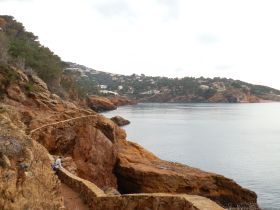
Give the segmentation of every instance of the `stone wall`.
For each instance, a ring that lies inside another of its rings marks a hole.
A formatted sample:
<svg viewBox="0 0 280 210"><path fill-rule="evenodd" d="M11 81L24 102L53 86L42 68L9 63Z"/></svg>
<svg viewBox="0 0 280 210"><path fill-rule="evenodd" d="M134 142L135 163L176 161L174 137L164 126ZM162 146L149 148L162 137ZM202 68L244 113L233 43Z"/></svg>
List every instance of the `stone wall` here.
<svg viewBox="0 0 280 210"><path fill-rule="evenodd" d="M63 168L59 170L58 175L59 179L65 184L81 195L81 197L90 208L92 210L136 210L134 209L141 210L151 209L156 210L220 210L224 209L218 205L214 202L206 198L199 196L180 194L157 193L149 194L130 194L115 196L111 196L107 195L100 189L94 184L86 180L80 178L72 174Z"/></svg>

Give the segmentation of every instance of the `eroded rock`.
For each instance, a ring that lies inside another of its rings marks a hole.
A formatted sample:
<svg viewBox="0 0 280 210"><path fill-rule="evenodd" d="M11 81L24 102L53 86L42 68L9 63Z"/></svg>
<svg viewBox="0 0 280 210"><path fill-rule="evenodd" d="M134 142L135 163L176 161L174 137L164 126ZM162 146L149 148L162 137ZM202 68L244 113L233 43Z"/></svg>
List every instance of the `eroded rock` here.
<svg viewBox="0 0 280 210"><path fill-rule="evenodd" d="M118 160L116 170L116 174L118 178L118 182L119 190L123 193L157 193L161 192L176 193L183 193L203 196L211 199L227 207L231 206L234 207L240 206L257 208L257 197L255 193L249 190L243 188L234 182L234 181L223 176L212 173L205 172L185 165L161 160L154 155L135 143L127 141L118 141Z"/></svg>
<svg viewBox="0 0 280 210"><path fill-rule="evenodd" d="M124 117L118 116L114 116L116 117L112 117L111 120L115 122L118 126L124 126L130 124L130 121L126 119L122 118Z"/></svg>
<svg viewBox="0 0 280 210"><path fill-rule="evenodd" d="M96 96L92 96L88 98L88 106L93 110L97 112L100 112L113 110L117 108L110 100L105 97Z"/></svg>
<svg viewBox="0 0 280 210"><path fill-rule="evenodd" d="M45 127L45 129L39 130L31 135L35 139L47 148L50 153L65 156L71 156L77 167L77 174L81 177L90 181L91 181L100 187L110 186L108 187L117 187L116 177L113 173L116 160L116 149L114 143L120 138L123 131L110 120L107 119L102 116L95 116L83 117Z"/></svg>
<svg viewBox="0 0 280 210"><path fill-rule="evenodd" d="M10 86L9 86L6 91L7 91L7 94L10 98L15 100L19 102L23 102L26 98L24 93L23 93L18 85L14 84Z"/></svg>
<svg viewBox="0 0 280 210"><path fill-rule="evenodd" d="M50 167L50 163L46 149L26 136L21 129L21 126L17 126L18 123L16 118L10 118L10 114L2 110L0 114L0 151L1 155L0 160L1 164L0 171L0 189L1 193L0 200L0 209L7 210L30 209L51 209L58 210L63 207L62 198L60 194L60 182L53 173Z"/></svg>

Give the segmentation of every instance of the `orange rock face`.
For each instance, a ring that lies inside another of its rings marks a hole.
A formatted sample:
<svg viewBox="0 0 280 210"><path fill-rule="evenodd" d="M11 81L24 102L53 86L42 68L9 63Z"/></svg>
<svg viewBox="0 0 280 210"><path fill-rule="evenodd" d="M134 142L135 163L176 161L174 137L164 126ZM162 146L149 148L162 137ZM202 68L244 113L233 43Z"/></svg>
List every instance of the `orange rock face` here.
<svg viewBox="0 0 280 210"><path fill-rule="evenodd" d="M47 150L41 145L34 141L26 135L22 129L24 126L20 121L15 110L10 109L10 107L2 107L2 103L0 106L1 113L0 114L0 189L0 210L7 210L30 209L49 209L58 210L63 208L63 201L60 195L60 183L58 179L54 174L50 167L50 163Z"/></svg>
<svg viewBox="0 0 280 210"><path fill-rule="evenodd" d="M11 84L3 82L0 86L1 103L10 111L9 115L14 122L20 122L14 130L20 135L25 136L24 132L29 133L33 139L42 144L44 147L35 142L37 150L30 145L30 150L34 156L35 161L30 171L35 172L36 177L42 177L49 185L49 192L54 189L53 193L49 193L41 199L37 195L44 195L43 187L36 192L35 188L40 184L34 178L33 173L29 173L30 181L26 183L26 190L31 185L34 190L31 195L39 201L33 201L38 205L43 201L45 206L52 205L49 201L53 199L56 206L48 209L60 208L58 184L50 169L50 165L47 161L47 150L54 155L61 155L66 158L65 166L74 174L92 182L101 188L108 187L117 187L123 193L182 193L205 196L225 206L252 206L257 207L255 193L242 188L233 181L217 174L209 173L184 165L161 160L137 144L126 141L126 133L112 121L90 110L86 110L72 103L63 100L49 91L44 82L33 76L27 76L23 72L17 74L17 81ZM123 205L127 202L137 206L151 208L150 202L145 203L146 195L135 198L135 203L133 197L116 199L118 205ZM9 198L13 206L12 199L14 194L16 197L15 179L2 184L1 189L7 188L10 197L0 200L0 206ZM0 155L0 164L6 168L3 174L13 165L12 157ZM26 90L26 83L31 83L34 91ZM0 82L5 81L5 75L0 70ZM4 120L1 126L3 133L11 129L6 129ZM152 198L157 205L161 204L157 198ZM14 187L9 192L9 186ZM18 113L16 117L11 113ZM44 159L44 164L39 162ZM43 164L44 170L40 171Z"/></svg>
<svg viewBox="0 0 280 210"><path fill-rule="evenodd" d="M114 105L110 100L105 97L96 96L92 96L88 98L88 104L91 109L97 112L107 111L116 109L118 107Z"/></svg>
<svg viewBox="0 0 280 210"><path fill-rule="evenodd" d="M130 124L130 121L123 118L124 117L118 116L114 116L116 117L112 117L111 120L115 122L118 126L122 126Z"/></svg>
<svg viewBox="0 0 280 210"><path fill-rule="evenodd" d="M133 105L137 103L136 101L129 98L125 96L109 96L107 97L114 105L119 106L129 105Z"/></svg>
<svg viewBox="0 0 280 210"><path fill-rule="evenodd" d="M118 180L119 188L122 193L157 193L161 192L176 193L183 193L203 196L211 199L222 205L236 207L236 206L253 207L257 208L257 197L255 193L241 187L232 180L213 173L209 173L181 164L161 160L137 144L127 141L119 141L118 146L118 163L116 169L116 173Z"/></svg>
<svg viewBox="0 0 280 210"><path fill-rule="evenodd" d="M110 96L106 97L98 96L91 96L89 97L88 98L88 106L93 110L97 112L107 111L116 109L119 106L127 105L131 105L136 104L136 101L130 99L125 96Z"/></svg>
<svg viewBox="0 0 280 210"><path fill-rule="evenodd" d="M111 121L101 116L94 116L90 117L86 117L78 118L74 120L48 126L44 129L41 129L36 132L32 133L33 138L35 139L47 148L50 153L53 154L72 157L73 160L77 168L77 172L78 176L91 181L100 187L110 186L111 187L117 187L117 182L113 172L116 160L116 152L114 142L119 138L125 138L124 132Z"/></svg>

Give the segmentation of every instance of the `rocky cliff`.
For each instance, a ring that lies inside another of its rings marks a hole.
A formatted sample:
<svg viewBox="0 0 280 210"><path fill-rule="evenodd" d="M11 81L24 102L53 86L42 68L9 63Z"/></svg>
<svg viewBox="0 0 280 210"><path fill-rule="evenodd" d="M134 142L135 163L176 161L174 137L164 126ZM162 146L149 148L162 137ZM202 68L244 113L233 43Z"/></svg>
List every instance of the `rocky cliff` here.
<svg viewBox="0 0 280 210"><path fill-rule="evenodd" d="M4 209L20 209L24 206L33 205L30 209L40 205L42 209L58 209L63 207L62 196L60 190L60 182L51 170L48 154L63 156L63 164L72 174L96 184L99 188L104 189L109 187L117 189L122 193L165 193L188 194L206 197L226 207L231 206L235 207L240 206L246 207L253 206L257 209L256 194L248 190L244 189L233 181L220 175L209 173L184 165L161 160L135 143L127 142L125 132L116 123L89 109L81 108L76 104L65 101L49 91L47 86L40 78L35 75L13 67L7 67L0 70L1 94L1 120L0 144L1 156L1 172L2 178L0 182L1 190L4 194L0 203ZM92 201L101 210L104 206L104 202L111 202L109 209L121 209L129 203L139 209L152 208L151 203L155 206L166 203L165 208L174 205L179 205L177 209L192 209L190 203L181 198L158 194L151 195L143 194L114 198L108 197ZM11 73L15 79L6 81ZM124 209L133 209L131 206ZM151 199L150 203L144 201ZM31 197L33 201L29 201Z"/></svg>
<svg viewBox="0 0 280 210"><path fill-rule="evenodd" d="M53 209L55 210L62 209L63 205L63 198L60 191L60 182L56 176L53 173L50 167L50 162L48 156L48 151L41 145L26 135L24 131L24 125L21 121L20 117L14 107L1 104L0 107L0 175L0 190L1 194L0 199L0 209L7 210L32 209Z"/></svg>
<svg viewBox="0 0 280 210"><path fill-rule="evenodd" d="M87 98L87 103L89 107L93 110L97 112L109 111L117 109L118 106L131 105L137 104L135 100L132 100L125 96L90 96L88 97Z"/></svg>
<svg viewBox="0 0 280 210"><path fill-rule="evenodd" d="M128 99L123 97L97 98L89 98L89 104L84 97L89 93L99 93L98 89L92 90L92 84L90 80L79 80L79 75L67 75L65 71L68 65L47 48L39 43L36 36L25 30L24 26L9 16L0 16L0 147L0 209L14 210L31 209L65 209L64 200L68 199L63 189L65 185L85 201L89 208L101 210L112 209L156 209L167 210L171 209L200 210L204 209L215 210L223 209L217 203L227 207L243 207L248 209L257 208L256 194L243 188L233 181L220 175L209 173L184 165L161 160L137 144L127 141L125 132L112 120L108 119L89 108L99 111L105 107L113 107L129 103ZM195 96L196 91L208 98L214 97L215 92L203 80L199 89L194 89L188 84L194 84L192 79L176 80L171 82L165 78L160 78L156 81L142 76L133 75L119 80L121 75L110 75L112 81L120 81L125 85L118 85L110 83L122 93L132 93L146 97L161 94L177 98L183 102L185 97ZM63 167L56 175L51 169L52 156L62 156ZM236 101L235 95L242 96L242 92L233 90L232 94L226 92L227 100ZM174 81L180 85L171 90L167 88L166 81L171 87ZM269 92L273 95L278 91L267 88L264 93ZM218 83L214 86L222 91L222 83ZM149 84L156 85L160 84L160 90L155 89ZM109 88L102 84L98 84L100 88ZM103 74L100 78L107 80L107 76ZM241 85L230 83L230 87ZM104 94L112 91L103 89ZM69 209L80 208L71 205ZM263 87L257 90L263 93ZM249 91L244 85L244 92ZM141 92L144 88L150 91ZM134 193L120 195L119 193ZM126 82L134 87L127 86ZM94 75L100 74L94 71Z"/></svg>
<svg viewBox="0 0 280 210"><path fill-rule="evenodd" d="M210 173L191 167L182 164L165 161L158 158L151 153L135 143L123 140L120 140L118 144L118 158L116 170L116 174L118 179L118 186L122 193L152 193L156 192L179 193L183 193L207 197L226 207L231 206L236 206L253 209L257 208L257 197L255 193L240 186L232 180L218 174Z"/></svg>

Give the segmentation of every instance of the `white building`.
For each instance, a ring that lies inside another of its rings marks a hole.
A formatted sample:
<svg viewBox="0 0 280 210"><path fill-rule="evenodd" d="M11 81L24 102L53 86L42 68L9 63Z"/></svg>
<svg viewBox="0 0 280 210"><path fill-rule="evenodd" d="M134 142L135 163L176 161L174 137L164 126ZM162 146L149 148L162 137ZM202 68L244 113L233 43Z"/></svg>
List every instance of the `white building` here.
<svg viewBox="0 0 280 210"><path fill-rule="evenodd" d="M107 89L108 86L106 85L100 85L98 86L102 89Z"/></svg>
<svg viewBox="0 0 280 210"><path fill-rule="evenodd" d="M200 89L204 90L208 90L210 87L206 85L200 85Z"/></svg>
<svg viewBox="0 0 280 210"><path fill-rule="evenodd" d="M100 90L100 93L107 94L116 95L120 95L116 92L105 90Z"/></svg>
<svg viewBox="0 0 280 210"><path fill-rule="evenodd" d="M158 94L161 92L158 90L148 90L150 91L146 91L139 94L145 95Z"/></svg>

